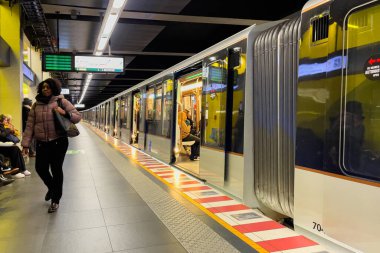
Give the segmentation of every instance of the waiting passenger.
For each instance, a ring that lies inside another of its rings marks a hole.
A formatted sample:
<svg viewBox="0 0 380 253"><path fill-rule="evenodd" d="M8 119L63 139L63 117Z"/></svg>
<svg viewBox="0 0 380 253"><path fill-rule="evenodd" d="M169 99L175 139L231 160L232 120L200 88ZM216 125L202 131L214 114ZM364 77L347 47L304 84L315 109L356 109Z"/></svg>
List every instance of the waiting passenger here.
<svg viewBox="0 0 380 253"><path fill-rule="evenodd" d="M19 133L17 129L11 124L11 120L10 116L7 116L3 114L1 115L0 116L0 141L3 142L12 142L15 144L21 141L19 139L17 136Z"/></svg>
<svg viewBox="0 0 380 253"><path fill-rule="evenodd" d="M191 109L186 109L184 110L187 116L187 120L189 121L190 129L190 134L191 134L198 137L197 130L196 131L196 126L193 120L192 121Z"/></svg>
<svg viewBox="0 0 380 253"><path fill-rule="evenodd" d="M191 130L190 121L187 120L187 114L183 111L179 111L178 118L178 123L180 128L181 136L182 141L195 141L195 142L191 147L191 151L190 160L199 160L200 138L199 138L195 136L190 133Z"/></svg>
<svg viewBox="0 0 380 253"><path fill-rule="evenodd" d="M25 131L28 115L32 106L32 100L28 98L24 98L23 102L22 103L23 107L22 108L22 129L23 133ZM35 141L33 137L29 151L29 157L35 157Z"/></svg>
<svg viewBox="0 0 380 253"><path fill-rule="evenodd" d="M26 176L30 176L31 172L27 170L25 164L23 156L21 151L19 147L15 145L11 145L13 146L0 146L0 154L1 154L10 159L11 166L14 171L19 173L12 175L13 178L18 179L23 178Z"/></svg>
<svg viewBox="0 0 380 253"><path fill-rule="evenodd" d="M54 120L53 110L68 118L71 122L76 123L80 122L81 117L79 113L72 104L61 95L61 85L58 80L49 78L39 84L37 88L36 104L32 107L29 113L25 131L23 135L22 145L24 154L27 156L33 135L36 140L36 158L35 167L37 172L47 187L48 191L45 196L46 201L51 200L51 204L47 212L51 213L57 211L62 194L63 178L63 174L62 167L68 146L68 140L67 136L57 133ZM57 99L61 99L62 108L58 106ZM51 167L51 174L49 168L49 167Z"/></svg>
<svg viewBox="0 0 380 253"><path fill-rule="evenodd" d="M11 183L15 180L14 179L8 178L4 176L5 173L10 171L13 169L9 168L7 167L10 167L6 164L6 160L5 158L1 153L0 156L0 187Z"/></svg>

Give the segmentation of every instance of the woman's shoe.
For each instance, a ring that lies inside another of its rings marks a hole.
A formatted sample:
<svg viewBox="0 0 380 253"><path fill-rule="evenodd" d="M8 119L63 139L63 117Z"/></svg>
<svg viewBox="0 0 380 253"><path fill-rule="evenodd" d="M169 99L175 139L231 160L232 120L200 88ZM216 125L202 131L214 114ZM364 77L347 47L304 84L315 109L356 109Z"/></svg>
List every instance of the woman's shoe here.
<svg viewBox="0 0 380 253"><path fill-rule="evenodd" d="M20 173L22 173L26 176L30 176L31 174L31 172L27 170L24 171Z"/></svg>
<svg viewBox="0 0 380 253"><path fill-rule="evenodd" d="M59 207L59 204L55 203L51 203L51 204L48 210L48 213L52 213L57 211Z"/></svg>
<svg viewBox="0 0 380 253"><path fill-rule="evenodd" d="M49 201L51 199L51 195L50 191L48 191L45 196L45 201Z"/></svg>
<svg viewBox="0 0 380 253"><path fill-rule="evenodd" d="M22 173L18 173L14 175L11 176L15 179L18 179L23 178L26 176Z"/></svg>

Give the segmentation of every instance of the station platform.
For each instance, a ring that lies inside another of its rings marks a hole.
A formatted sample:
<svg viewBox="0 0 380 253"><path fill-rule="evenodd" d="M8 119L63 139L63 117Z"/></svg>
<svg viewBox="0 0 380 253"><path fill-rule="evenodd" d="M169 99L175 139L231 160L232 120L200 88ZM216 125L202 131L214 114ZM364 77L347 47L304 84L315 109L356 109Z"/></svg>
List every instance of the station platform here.
<svg viewBox="0 0 380 253"><path fill-rule="evenodd" d="M38 252L49 253L118 252L122 253L201 252L290 252L294 253L313 252L327 252L317 243L266 217L258 210L253 210L234 199L189 175L157 160L125 143L113 138L85 123L80 123L78 127L81 133L78 137L70 139L70 144L64 164L64 187L59 209L56 213L48 214L47 210L50 203L43 200L47 190L34 169L34 159L30 159L27 166L33 175L16 181L0 188L0 253Z"/></svg>

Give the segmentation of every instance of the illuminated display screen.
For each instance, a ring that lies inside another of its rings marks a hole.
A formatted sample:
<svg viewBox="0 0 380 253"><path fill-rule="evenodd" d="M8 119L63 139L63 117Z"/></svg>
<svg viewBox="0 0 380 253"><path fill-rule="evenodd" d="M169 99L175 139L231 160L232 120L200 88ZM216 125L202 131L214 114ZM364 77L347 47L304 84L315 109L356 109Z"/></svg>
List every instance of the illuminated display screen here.
<svg viewBox="0 0 380 253"><path fill-rule="evenodd" d="M81 56L75 55L74 58L74 71L83 72L113 72L122 73L124 70L124 58L122 57L116 57L94 56Z"/></svg>
<svg viewBox="0 0 380 253"><path fill-rule="evenodd" d="M42 62L43 66L42 65L42 70L47 72L50 71L72 71L72 67L73 59L72 54L56 54L44 53Z"/></svg>
<svg viewBox="0 0 380 253"><path fill-rule="evenodd" d="M210 81L214 83L224 83L224 75L223 70L222 68L210 67L209 69L209 73Z"/></svg>

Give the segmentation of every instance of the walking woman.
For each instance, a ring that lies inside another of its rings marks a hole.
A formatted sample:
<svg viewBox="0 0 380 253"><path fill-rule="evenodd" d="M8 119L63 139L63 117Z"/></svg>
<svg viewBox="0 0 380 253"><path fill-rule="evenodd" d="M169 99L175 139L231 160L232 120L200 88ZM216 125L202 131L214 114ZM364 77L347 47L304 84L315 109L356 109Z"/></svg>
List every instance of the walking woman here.
<svg viewBox="0 0 380 253"><path fill-rule="evenodd" d="M58 80L49 78L39 84L37 90L36 102L32 107L29 113L22 141L23 151L24 155L27 155L33 136L36 141L36 157L35 168L38 174L48 189L45 198L46 202L51 199L51 204L48 210L49 213L55 212L58 208L62 194L63 180L63 172L62 167L68 146L68 140L67 136L63 136L56 132L53 111L54 110L58 112L72 122L77 123L81 120L81 116L74 106L60 94L61 90L61 84ZM59 107L57 102L59 98L63 108Z"/></svg>

